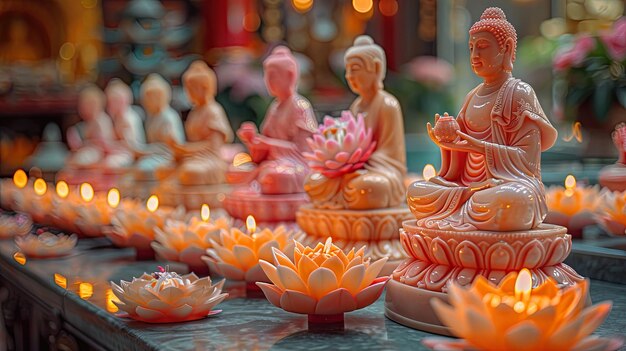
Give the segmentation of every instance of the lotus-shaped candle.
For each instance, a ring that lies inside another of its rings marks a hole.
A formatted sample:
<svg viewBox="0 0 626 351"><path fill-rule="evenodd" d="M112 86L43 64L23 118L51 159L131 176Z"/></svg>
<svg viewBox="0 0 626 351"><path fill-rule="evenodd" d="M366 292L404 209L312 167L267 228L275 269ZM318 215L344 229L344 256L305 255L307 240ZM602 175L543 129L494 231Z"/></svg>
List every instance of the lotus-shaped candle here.
<svg viewBox="0 0 626 351"><path fill-rule="evenodd" d="M273 260L273 248L291 255L293 251L293 245L291 240L293 232L282 225L272 230L266 227L257 233L249 226L248 234L236 228L221 231L219 241L210 239L212 247L206 251L208 256L202 257L212 271L230 280L247 281L249 288L256 289L254 283L259 281L268 282L268 278L259 265L259 260Z"/></svg>
<svg viewBox="0 0 626 351"><path fill-rule="evenodd" d="M376 278L387 260L387 257L370 264L370 260L363 257L365 246L357 251L352 249L347 254L332 243L332 239L328 238L324 244L319 243L313 248L303 246L300 242L295 242L294 258L293 262L281 252L273 249L275 266L266 260L261 260L260 265L274 285L261 282L257 283L269 301L276 306L290 312L308 314L310 322L334 322L343 321L343 313L348 312L368 306L380 296L389 277Z"/></svg>
<svg viewBox="0 0 626 351"><path fill-rule="evenodd" d="M199 274L204 274L208 273L208 268L201 258L205 253L207 249L212 247L211 241L220 242L220 234L222 230L228 231L230 228L230 221L225 218L219 218L213 221L200 219L197 217L193 217L188 221L167 220L163 229L155 228L155 240L151 245L154 250L162 259L186 263L190 268L190 270Z"/></svg>
<svg viewBox="0 0 626 351"><path fill-rule="evenodd" d="M30 257L39 258L48 258L64 256L69 254L76 245L77 241L77 236L73 234L69 236L62 234L56 235L49 232L44 232L38 235L32 234L16 237L15 240L16 244L22 253Z"/></svg>
<svg viewBox="0 0 626 351"><path fill-rule="evenodd" d="M576 179L571 175L567 175L565 182L565 188L560 186L551 186L546 191L546 202L549 211L544 221L546 223L561 225L568 228L568 232L574 237L582 237L582 229L586 226L596 224L592 214L598 206L600 190L598 186L590 187L580 186L576 186Z"/></svg>
<svg viewBox="0 0 626 351"><path fill-rule="evenodd" d="M438 141L450 143L454 141L458 136L456 132L460 129L459 124L453 116L449 116L447 112L443 114L445 115L438 118L434 128L434 134Z"/></svg>
<svg viewBox="0 0 626 351"><path fill-rule="evenodd" d="M22 204L17 206L21 209L20 210L29 214L35 222L42 224L52 224L53 193L48 190L48 184L41 178L37 178L33 184L33 189L23 189L23 193Z"/></svg>
<svg viewBox="0 0 626 351"><path fill-rule="evenodd" d="M312 138L306 139L313 152L305 152L304 156L308 159L309 167L329 178L335 178L362 168L376 148L376 142L372 140L372 128L366 128L363 116L359 114L356 118L348 111L343 111L340 118L325 117L324 122L319 128L318 133L314 134Z"/></svg>
<svg viewBox="0 0 626 351"><path fill-rule="evenodd" d="M603 191L596 215L597 222L609 233L613 235L623 236L626 235L626 191L618 192L620 191Z"/></svg>
<svg viewBox="0 0 626 351"><path fill-rule="evenodd" d="M171 272L160 272L153 275L145 274L138 278L134 278L131 282L121 281L120 285L111 282L113 292L121 302L112 301L122 310L127 313L130 318L149 323L165 323L197 320L219 312L211 310L229 295L221 292L224 281L213 285L209 277L199 278L193 273L181 276Z"/></svg>
<svg viewBox="0 0 626 351"><path fill-rule="evenodd" d="M432 299L431 303L442 322L449 327L452 333L465 340L456 340L436 338L424 340L425 344L436 349L522 350L604 350L612 348L616 340L588 337L604 320L611 308L611 302L605 302L584 309L588 291L588 285L586 281L560 289L554 280L548 280L533 289L531 272L524 268L520 273L513 272L506 276L497 287L481 276L477 278L469 288L464 288L452 283L449 289L450 306L438 299Z"/></svg>
<svg viewBox="0 0 626 351"><path fill-rule="evenodd" d="M11 238L11 237L25 235L29 233L32 227L33 222L29 216L24 214L10 215L0 214L0 239Z"/></svg>
<svg viewBox="0 0 626 351"><path fill-rule="evenodd" d="M185 215L185 211L182 206L175 209L171 207L158 207L158 200L153 196L148 199L145 207L139 201L127 201L125 211L120 210L115 212L111 220L112 228L105 231L105 235L116 245L120 247L135 247L138 259L150 259L154 257L154 251L152 250L151 243L155 237L155 228L163 228L167 219L177 219L182 220Z"/></svg>

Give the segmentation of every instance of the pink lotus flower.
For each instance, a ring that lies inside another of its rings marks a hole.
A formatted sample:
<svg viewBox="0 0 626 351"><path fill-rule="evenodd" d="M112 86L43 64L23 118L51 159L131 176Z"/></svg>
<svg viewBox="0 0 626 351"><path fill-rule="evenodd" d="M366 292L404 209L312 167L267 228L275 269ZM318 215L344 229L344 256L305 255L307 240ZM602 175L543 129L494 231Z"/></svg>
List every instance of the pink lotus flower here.
<svg viewBox="0 0 626 351"><path fill-rule="evenodd" d="M605 32L600 34L600 37L606 47L610 57L617 61L621 61L626 59L626 17L622 17L614 23L613 30Z"/></svg>
<svg viewBox="0 0 626 351"><path fill-rule="evenodd" d="M374 151L376 146L376 142L372 140L372 132L370 127L366 129L363 116L359 114L356 118L348 111L343 111L340 118L333 118L327 115L324 119L324 123L320 125L318 133L306 140L313 151L304 153L304 156L309 160L309 165L312 169L321 173L328 178L335 178L362 168Z"/></svg>
<svg viewBox="0 0 626 351"><path fill-rule="evenodd" d="M581 65L586 57L595 47L596 43L594 38L587 34L579 34L574 41L573 46L570 48L557 54L554 58L553 65L556 71L563 71L573 67Z"/></svg>

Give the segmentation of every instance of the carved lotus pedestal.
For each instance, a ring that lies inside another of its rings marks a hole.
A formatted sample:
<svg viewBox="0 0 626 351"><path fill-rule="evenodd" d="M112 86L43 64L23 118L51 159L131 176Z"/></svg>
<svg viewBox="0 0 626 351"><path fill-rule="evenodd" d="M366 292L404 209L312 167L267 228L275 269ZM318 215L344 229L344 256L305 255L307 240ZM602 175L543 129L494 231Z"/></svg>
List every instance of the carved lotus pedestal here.
<svg viewBox="0 0 626 351"><path fill-rule="evenodd" d="M304 232L298 240L305 246L313 246L318 242L324 242L329 236L333 238L333 243L344 250L366 246L365 257L370 257L373 262L384 257L388 257L388 261L380 272L380 276L388 275L407 257L402 247L398 233L403 222L413 217L408 208L403 206L391 208L367 210L348 210L322 209L316 208L311 205L307 205L300 208L296 215L297 224Z"/></svg>
<svg viewBox="0 0 626 351"><path fill-rule="evenodd" d="M533 285L537 286L550 277L563 286L571 285L584 279L563 262L570 252L572 243L566 227L544 224L533 230L512 232L489 232L483 231L461 232L430 229L418 227L415 220L403 222L403 227L400 231L400 240L403 248L410 257L400 264L394 271L388 284L385 302L385 313L388 318L412 328L439 334L450 335L448 329L444 327L432 309L430 301L433 297L447 301L447 284L452 281L462 285L470 285L477 276L484 276L496 285L509 272L528 268L533 276Z"/></svg>
<svg viewBox="0 0 626 351"><path fill-rule="evenodd" d="M158 196L161 203L168 206L173 206L184 205L187 210L195 210L200 209L203 204L209 205L211 209L223 207L223 202L227 194L231 191L231 187L226 184L204 185L187 186L172 182L162 182L154 188L152 192Z"/></svg>
<svg viewBox="0 0 626 351"><path fill-rule="evenodd" d="M296 218L296 212L300 206L307 204L309 200L306 193L280 194L275 195L263 194L254 191L247 188L236 190L231 193L226 195L223 204L224 209L233 217L239 219L244 219L249 215L253 215L258 224L262 226L273 223L280 222L294 222Z"/></svg>

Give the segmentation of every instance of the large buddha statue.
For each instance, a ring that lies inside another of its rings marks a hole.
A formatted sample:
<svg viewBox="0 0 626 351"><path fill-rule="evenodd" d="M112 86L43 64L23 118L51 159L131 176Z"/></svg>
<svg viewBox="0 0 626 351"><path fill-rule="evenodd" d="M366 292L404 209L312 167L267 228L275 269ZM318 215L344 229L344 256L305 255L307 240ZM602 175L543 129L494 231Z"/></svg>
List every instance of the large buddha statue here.
<svg viewBox="0 0 626 351"><path fill-rule="evenodd" d="M410 186L407 193L407 201L420 226L438 229L504 231L526 230L536 228L543 220L547 213L544 188L541 180L540 167L541 152L550 148L555 142L557 133L544 113L532 88L527 84L511 76L515 54L517 38L515 30L500 9L490 8L485 11L478 22L471 27L469 43L471 68L483 81L468 94L456 119L460 128L457 139L449 142L437 140L429 123L427 127L430 137L441 148L442 166L437 176L427 181L417 181Z"/></svg>
<svg viewBox="0 0 626 351"><path fill-rule="evenodd" d="M405 193L403 179L406 173L406 154L405 150L402 111L396 98L383 89L383 82L386 72L386 61L385 54L381 47L375 44L369 36L360 36L355 41L353 46L348 49L345 55L346 77L351 90L359 95L349 108L354 116L361 114L364 118L366 128L371 128L376 148L363 168L339 177L329 178L319 173L313 173L306 179L305 188L315 207L323 208L360 210L392 207L400 205L404 200Z"/></svg>

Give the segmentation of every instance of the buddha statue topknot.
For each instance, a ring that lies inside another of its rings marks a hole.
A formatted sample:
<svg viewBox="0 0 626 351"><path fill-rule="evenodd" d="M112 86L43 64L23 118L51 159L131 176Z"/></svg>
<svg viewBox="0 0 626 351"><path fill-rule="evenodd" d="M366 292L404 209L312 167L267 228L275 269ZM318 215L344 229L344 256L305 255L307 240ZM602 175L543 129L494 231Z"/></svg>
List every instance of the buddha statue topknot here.
<svg viewBox="0 0 626 351"><path fill-rule="evenodd" d="M557 134L540 105L531 86L511 76L515 55L517 34L500 8L488 8L469 31L470 62L473 72L484 81L467 94L456 120L458 127L454 140L437 138L435 131L439 122L450 117L435 115L435 128L428 123L427 132L441 150L442 165L437 176L425 181L419 180L410 185L407 192L407 203L416 220L404 222L401 237L403 247L410 256L393 272L386 299L386 313L390 318L412 327L446 334L427 301L433 297L446 299L447 282L453 281L462 285L470 284L480 274L496 284L509 272L527 268L531 270L536 286L549 277L564 285L574 284L583 278L563 263L571 248L571 238L566 228L542 223L547 213L544 186L541 179L541 154L555 143ZM412 305L408 301L426 301Z"/></svg>

